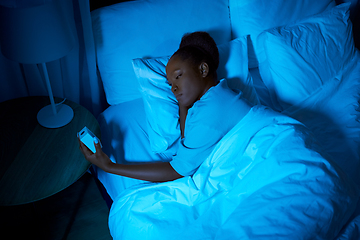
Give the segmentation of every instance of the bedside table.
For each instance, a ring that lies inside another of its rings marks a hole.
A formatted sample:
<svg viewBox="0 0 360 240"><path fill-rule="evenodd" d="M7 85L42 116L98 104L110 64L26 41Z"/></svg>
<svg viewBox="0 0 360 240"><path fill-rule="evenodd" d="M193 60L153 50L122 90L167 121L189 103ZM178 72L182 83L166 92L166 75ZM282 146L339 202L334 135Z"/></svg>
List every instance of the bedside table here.
<svg viewBox="0 0 360 240"><path fill-rule="evenodd" d="M77 137L77 132L86 126L96 135L100 138L100 130L98 122L95 118L88 110L76 103L67 100L64 102L74 110L74 117L70 123L60 128L50 129L41 126L37 121L37 113L43 107L49 104L49 97L26 97L6 101L0 104L0 131L1 135L0 140L0 205L5 206L23 204L33 202L50 196L64 189L73 183L83 175L91 165L83 156L79 149ZM56 103L63 99L55 98Z"/></svg>

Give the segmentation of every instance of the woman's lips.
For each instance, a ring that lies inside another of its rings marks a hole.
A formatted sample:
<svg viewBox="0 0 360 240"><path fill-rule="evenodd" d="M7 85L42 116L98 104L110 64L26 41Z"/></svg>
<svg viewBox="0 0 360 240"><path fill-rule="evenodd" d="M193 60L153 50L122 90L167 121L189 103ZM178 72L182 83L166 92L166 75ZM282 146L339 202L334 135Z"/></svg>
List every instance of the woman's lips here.
<svg viewBox="0 0 360 240"><path fill-rule="evenodd" d="M180 97L181 99L182 94L176 94L175 96L178 101Z"/></svg>

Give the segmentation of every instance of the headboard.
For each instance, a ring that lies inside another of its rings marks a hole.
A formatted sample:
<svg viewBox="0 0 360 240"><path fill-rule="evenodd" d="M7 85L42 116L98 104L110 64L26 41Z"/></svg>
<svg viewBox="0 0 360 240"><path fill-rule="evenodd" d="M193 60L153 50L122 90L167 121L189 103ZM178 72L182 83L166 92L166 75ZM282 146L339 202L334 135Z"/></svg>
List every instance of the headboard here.
<svg viewBox="0 0 360 240"><path fill-rule="evenodd" d="M117 3L129 1L134 1L132 0L104 0L106 1L102 0L89 0L90 6L90 11L92 11L99 8L111 5Z"/></svg>

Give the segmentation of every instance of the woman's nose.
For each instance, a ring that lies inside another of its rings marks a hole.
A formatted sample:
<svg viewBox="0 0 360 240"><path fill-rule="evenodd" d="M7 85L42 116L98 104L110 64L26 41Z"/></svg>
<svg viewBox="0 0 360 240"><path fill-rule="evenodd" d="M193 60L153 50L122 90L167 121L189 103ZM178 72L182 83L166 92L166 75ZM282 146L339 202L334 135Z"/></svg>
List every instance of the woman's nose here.
<svg viewBox="0 0 360 240"><path fill-rule="evenodd" d="M172 84L171 90L174 94L177 90L177 86L173 85Z"/></svg>

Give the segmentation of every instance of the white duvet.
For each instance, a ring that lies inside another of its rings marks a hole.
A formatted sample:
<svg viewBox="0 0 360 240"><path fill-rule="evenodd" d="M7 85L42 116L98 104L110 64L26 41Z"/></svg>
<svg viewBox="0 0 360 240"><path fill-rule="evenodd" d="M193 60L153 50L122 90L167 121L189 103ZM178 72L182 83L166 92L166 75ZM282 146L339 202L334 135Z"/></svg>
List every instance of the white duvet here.
<svg viewBox="0 0 360 240"><path fill-rule="evenodd" d="M194 175L166 183L139 185L126 190L115 200L110 211L109 222L110 231L114 239L193 239L334 239L353 213L358 199L358 192L355 186L336 165L329 162L321 152L310 132L299 122L274 112L264 107L254 107L217 145L213 152L203 163Z"/></svg>

